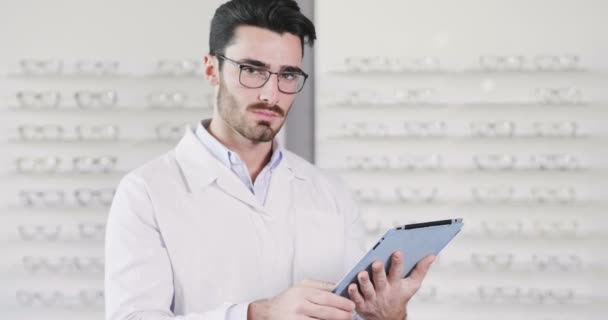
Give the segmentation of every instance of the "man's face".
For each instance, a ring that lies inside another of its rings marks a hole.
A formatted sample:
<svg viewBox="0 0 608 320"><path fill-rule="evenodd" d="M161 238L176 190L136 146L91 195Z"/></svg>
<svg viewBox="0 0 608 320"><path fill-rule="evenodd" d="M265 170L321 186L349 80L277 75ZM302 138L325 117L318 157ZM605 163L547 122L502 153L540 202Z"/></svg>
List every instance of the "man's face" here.
<svg viewBox="0 0 608 320"><path fill-rule="evenodd" d="M218 114L227 125L244 137L252 141L261 142L271 141L282 127L296 95L283 93L278 90L278 78L273 74L263 87L254 89L243 86L239 81L239 66L223 60L222 70L218 70L219 76L219 85L217 99ZM279 72L296 68L301 69L302 57L302 48L299 36L287 33L279 34L266 29L249 26L241 26L236 29L233 43L226 48L224 56L237 62L258 67L263 67L274 72Z"/></svg>

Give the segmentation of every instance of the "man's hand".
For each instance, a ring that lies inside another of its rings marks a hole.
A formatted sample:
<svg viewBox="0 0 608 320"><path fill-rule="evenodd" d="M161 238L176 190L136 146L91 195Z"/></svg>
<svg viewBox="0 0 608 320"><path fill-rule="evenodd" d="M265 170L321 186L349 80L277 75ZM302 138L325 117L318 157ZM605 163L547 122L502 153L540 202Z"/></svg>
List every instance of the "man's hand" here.
<svg viewBox="0 0 608 320"><path fill-rule="evenodd" d="M330 292L334 288L333 284L308 280L305 280L300 284L287 290L275 297L267 300L262 300L254 302L249 305L247 320L296 320L315 319L338 320L350 320L355 307L353 302L345 298Z"/></svg>
<svg viewBox="0 0 608 320"><path fill-rule="evenodd" d="M404 320L406 317L406 305L420 287L435 257L429 256L420 261L412 272L409 277L402 279L401 277L403 270L403 255L399 252L395 252L392 256L391 266L387 277L383 264L376 260L372 265L373 285L366 270L358 274L358 280L360 287L360 292L357 284L351 284L348 289L349 296L355 302L357 313L367 320Z"/></svg>

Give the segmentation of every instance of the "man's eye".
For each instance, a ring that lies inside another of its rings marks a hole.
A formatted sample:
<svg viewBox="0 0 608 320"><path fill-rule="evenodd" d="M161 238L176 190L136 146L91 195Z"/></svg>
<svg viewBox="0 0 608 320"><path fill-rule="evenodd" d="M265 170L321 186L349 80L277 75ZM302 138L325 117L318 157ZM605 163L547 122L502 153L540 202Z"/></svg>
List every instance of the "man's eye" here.
<svg viewBox="0 0 608 320"><path fill-rule="evenodd" d="M297 74L293 73L281 73L280 75L282 79L287 80L295 80L297 78Z"/></svg>
<svg viewBox="0 0 608 320"><path fill-rule="evenodd" d="M257 68L250 66L244 66L242 67L242 71L243 71L250 74L259 74L263 72L258 68Z"/></svg>

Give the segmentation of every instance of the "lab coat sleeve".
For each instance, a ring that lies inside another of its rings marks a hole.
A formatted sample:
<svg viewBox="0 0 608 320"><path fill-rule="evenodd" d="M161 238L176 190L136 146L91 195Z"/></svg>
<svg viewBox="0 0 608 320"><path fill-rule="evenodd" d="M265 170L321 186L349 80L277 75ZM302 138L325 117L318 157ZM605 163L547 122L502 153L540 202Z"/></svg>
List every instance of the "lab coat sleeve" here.
<svg viewBox="0 0 608 320"><path fill-rule="evenodd" d="M117 189L109 214L106 230L105 255L105 310L106 320L225 320L227 311L234 304L226 303L206 312L178 315L172 312L174 289L171 263L158 226L150 197L147 191L145 182L132 172L122 180Z"/></svg>
<svg viewBox="0 0 608 320"><path fill-rule="evenodd" d="M346 223L345 237L346 241L345 246L346 250L345 259L345 269L344 273L350 272L352 268L364 255L366 253L365 248L365 234L361 219L359 207L354 200L351 193L346 193L344 200L344 208L348 210L345 211ZM351 320L364 320L364 318L354 312Z"/></svg>
<svg viewBox="0 0 608 320"><path fill-rule="evenodd" d="M345 274L350 271L359 260L363 257L366 252L365 247L365 234L358 204L356 202L352 193L342 181L338 180L338 191L337 189L339 207L341 212L344 216L345 220L345 248L344 271ZM352 318L352 320L365 320L354 311Z"/></svg>
<svg viewBox="0 0 608 320"><path fill-rule="evenodd" d="M350 191L345 186L341 191L341 210L345 218L345 258L344 273L349 272L356 263L363 257L366 252L365 247L365 234L359 208Z"/></svg>

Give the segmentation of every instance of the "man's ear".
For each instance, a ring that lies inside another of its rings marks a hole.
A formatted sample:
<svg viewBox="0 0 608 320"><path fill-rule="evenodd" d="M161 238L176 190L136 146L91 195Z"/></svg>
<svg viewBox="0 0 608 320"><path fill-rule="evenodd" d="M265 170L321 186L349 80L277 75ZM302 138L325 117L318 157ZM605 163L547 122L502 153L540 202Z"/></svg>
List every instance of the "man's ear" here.
<svg viewBox="0 0 608 320"><path fill-rule="evenodd" d="M205 77L211 86L219 85L219 66L218 61L213 55L207 54L204 58L204 73Z"/></svg>

